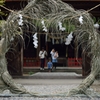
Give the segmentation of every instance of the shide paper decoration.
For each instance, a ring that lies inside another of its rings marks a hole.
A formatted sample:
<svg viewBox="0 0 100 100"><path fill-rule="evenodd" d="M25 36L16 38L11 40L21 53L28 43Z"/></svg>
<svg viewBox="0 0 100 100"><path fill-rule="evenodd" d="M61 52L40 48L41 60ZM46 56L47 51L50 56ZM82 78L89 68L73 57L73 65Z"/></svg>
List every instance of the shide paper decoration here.
<svg viewBox="0 0 100 100"><path fill-rule="evenodd" d="M70 44L73 38L73 34L72 36L73 32L72 32L67 36L65 44L68 45Z"/></svg>
<svg viewBox="0 0 100 100"><path fill-rule="evenodd" d="M33 36L33 40L34 48L37 48L38 46L38 42L37 38L38 40L37 35L37 31Z"/></svg>
<svg viewBox="0 0 100 100"><path fill-rule="evenodd" d="M65 31L65 27L63 27L61 22L58 22L59 30L64 31Z"/></svg>
<svg viewBox="0 0 100 100"><path fill-rule="evenodd" d="M19 17L18 22L19 26L22 26L23 24L23 18L21 14L19 14Z"/></svg>
<svg viewBox="0 0 100 100"><path fill-rule="evenodd" d="M46 32L47 32L47 29L45 25L44 20L41 21L41 22L43 26L43 31Z"/></svg>
<svg viewBox="0 0 100 100"><path fill-rule="evenodd" d="M80 24L83 24L83 16L80 16L79 19Z"/></svg>

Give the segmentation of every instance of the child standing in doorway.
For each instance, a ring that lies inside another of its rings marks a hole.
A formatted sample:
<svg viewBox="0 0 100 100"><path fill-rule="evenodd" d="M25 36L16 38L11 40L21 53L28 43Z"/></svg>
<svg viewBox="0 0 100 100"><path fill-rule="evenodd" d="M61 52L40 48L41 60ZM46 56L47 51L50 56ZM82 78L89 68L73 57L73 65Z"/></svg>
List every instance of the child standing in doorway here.
<svg viewBox="0 0 100 100"><path fill-rule="evenodd" d="M52 70L53 65L51 61L51 60L50 58L47 64L48 70L50 73Z"/></svg>

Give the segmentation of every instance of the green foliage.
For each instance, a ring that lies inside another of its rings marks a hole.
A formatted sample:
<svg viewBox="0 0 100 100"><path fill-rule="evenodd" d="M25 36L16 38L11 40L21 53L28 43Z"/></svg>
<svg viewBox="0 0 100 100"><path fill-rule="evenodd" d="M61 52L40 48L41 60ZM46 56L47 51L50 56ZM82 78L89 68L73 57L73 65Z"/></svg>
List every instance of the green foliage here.
<svg viewBox="0 0 100 100"><path fill-rule="evenodd" d="M42 27L41 20L38 20L34 19L33 21L36 31L38 31L36 30L42 31Z"/></svg>
<svg viewBox="0 0 100 100"><path fill-rule="evenodd" d="M3 5L5 1L6 0L0 0L0 5Z"/></svg>
<svg viewBox="0 0 100 100"><path fill-rule="evenodd" d="M34 74L34 72L30 71L29 74L30 75Z"/></svg>
<svg viewBox="0 0 100 100"><path fill-rule="evenodd" d="M60 29L58 28L59 26L58 27L58 22L55 21L57 20L53 20L52 22L47 21L49 20L44 19L44 22L46 27L49 31L50 32L55 32ZM74 31L75 29L75 24L74 26L71 22L67 21L63 21L65 22L62 22L62 27L66 28L65 29L65 32L69 33ZM41 23L42 20L40 20L34 19L33 22L36 29L37 30L41 32L43 31L43 25Z"/></svg>
<svg viewBox="0 0 100 100"><path fill-rule="evenodd" d="M1 11L1 8L0 10L0 15L6 16L8 14L5 14L5 13ZM0 0L0 5L4 5L5 1L6 0Z"/></svg>
<svg viewBox="0 0 100 100"><path fill-rule="evenodd" d="M100 24L100 18L98 16L97 21L97 23Z"/></svg>
<svg viewBox="0 0 100 100"><path fill-rule="evenodd" d="M96 17L93 17L93 20L95 24L96 22Z"/></svg>
<svg viewBox="0 0 100 100"><path fill-rule="evenodd" d="M66 32L69 33L74 31L75 30L75 26L71 23L65 21L63 24L63 25L66 29Z"/></svg>
<svg viewBox="0 0 100 100"><path fill-rule="evenodd" d="M100 24L100 18L99 17L95 18L97 17L93 17L94 24L95 23L96 23Z"/></svg>

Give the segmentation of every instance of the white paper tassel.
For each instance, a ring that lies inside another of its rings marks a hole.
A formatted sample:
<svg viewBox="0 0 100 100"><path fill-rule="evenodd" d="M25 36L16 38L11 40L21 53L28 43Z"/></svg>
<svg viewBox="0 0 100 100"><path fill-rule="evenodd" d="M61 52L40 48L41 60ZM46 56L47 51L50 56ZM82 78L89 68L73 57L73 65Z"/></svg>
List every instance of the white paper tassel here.
<svg viewBox="0 0 100 100"><path fill-rule="evenodd" d="M44 20L41 21L41 22L43 26L43 31L46 32L47 32L47 29L45 25Z"/></svg>
<svg viewBox="0 0 100 100"><path fill-rule="evenodd" d="M22 19L22 15L20 14L19 13L19 18Z"/></svg>
<svg viewBox="0 0 100 100"><path fill-rule="evenodd" d="M18 22L18 23L21 27L23 24L23 20L20 19Z"/></svg>
<svg viewBox="0 0 100 100"><path fill-rule="evenodd" d="M73 37L72 34L74 32L72 32L67 36L65 44L68 45L71 43Z"/></svg>
<svg viewBox="0 0 100 100"><path fill-rule="evenodd" d="M23 18L21 14L19 14L19 18L18 23L21 27L23 24L23 19L21 18Z"/></svg>
<svg viewBox="0 0 100 100"><path fill-rule="evenodd" d="M37 31L33 36L34 39L37 39Z"/></svg>
<svg viewBox="0 0 100 100"><path fill-rule="evenodd" d="M15 40L14 39L13 36L10 40L11 41Z"/></svg>
<svg viewBox="0 0 100 100"><path fill-rule="evenodd" d="M59 30L64 31L65 31L65 27L62 27L62 23L60 22L58 22Z"/></svg>
<svg viewBox="0 0 100 100"><path fill-rule="evenodd" d="M99 29L99 24L97 23L93 25L95 26L94 27L98 29Z"/></svg>
<svg viewBox="0 0 100 100"><path fill-rule="evenodd" d="M83 16L80 16L79 19L80 24L83 24Z"/></svg>
<svg viewBox="0 0 100 100"><path fill-rule="evenodd" d="M38 46L38 41L35 40L33 43L35 48L39 47Z"/></svg>
<svg viewBox="0 0 100 100"><path fill-rule="evenodd" d="M37 35L37 31L33 36L33 43L35 48L39 47L38 46L38 42L37 38L38 40Z"/></svg>

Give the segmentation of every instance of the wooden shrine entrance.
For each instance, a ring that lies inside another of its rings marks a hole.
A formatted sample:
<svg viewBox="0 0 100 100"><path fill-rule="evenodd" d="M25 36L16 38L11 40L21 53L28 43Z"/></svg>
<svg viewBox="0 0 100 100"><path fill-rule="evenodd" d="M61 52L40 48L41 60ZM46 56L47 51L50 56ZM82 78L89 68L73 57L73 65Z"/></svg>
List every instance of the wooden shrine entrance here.
<svg viewBox="0 0 100 100"><path fill-rule="evenodd" d="M54 44L52 43L52 39L48 39L46 42L45 35L46 34L38 34L38 42L39 40L38 44L38 48L34 48L32 36L30 36L30 43L27 42L29 41L27 37L25 40L25 47L23 55L23 60L24 58L23 63L23 67L34 67L32 68L36 67L40 67L40 63L39 56L38 57L39 52L43 46L45 48L48 54L48 58L49 58L51 57L50 52L53 48L57 51L58 51L59 55L58 62L58 68L59 66L62 67L73 67L82 65L80 64L75 64L79 62L74 61L76 62L74 63L72 62L72 57L74 60L76 52L75 49L76 51L75 47L74 42L73 40L72 43L69 45L65 45L65 44L64 40L63 42L56 43L56 40ZM79 57L78 55L80 62L81 61L83 60L80 60L81 58L81 50L77 51L79 52ZM69 63L68 64L68 59L69 61L70 62L71 60L71 63Z"/></svg>
<svg viewBox="0 0 100 100"><path fill-rule="evenodd" d="M89 59L85 57L86 58L86 62L84 59L84 63L81 58L78 59L78 63L77 63L75 58L74 57L74 51L75 53L74 49L70 48L73 47L72 44L68 46L67 46L63 44L52 44L52 42L47 42L43 41L46 43L40 42L40 43L38 48L36 49L35 50L32 40L33 42L32 38L31 40L28 47L25 48L27 49L24 49L23 44L23 43L22 39L20 37L18 38L20 42L21 40L22 42L18 43L16 42L17 40L16 38L14 42L16 44L12 44L11 47L12 49L9 50L6 55L8 66L7 66L9 73L13 76L22 76L23 74L23 68L25 67L30 68L30 67L34 68L35 67L39 67L40 63L39 60L40 62L38 55L38 53L41 47L41 45L45 47L48 53L48 54L50 58L50 50L55 47L56 51L57 49L59 53L58 63L59 62L58 68L59 66L66 67L73 67L77 66L76 67L80 66L80 67L84 68L81 70L83 71L82 75L85 76L89 74L90 72L90 66L89 64L90 60ZM88 61L88 65L89 67L87 68L84 66L87 65L87 61ZM42 35L41 40L45 37L43 36ZM79 65L79 63L82 65L82 66ZM42 43L44 44L41 44Z"/></svg>

